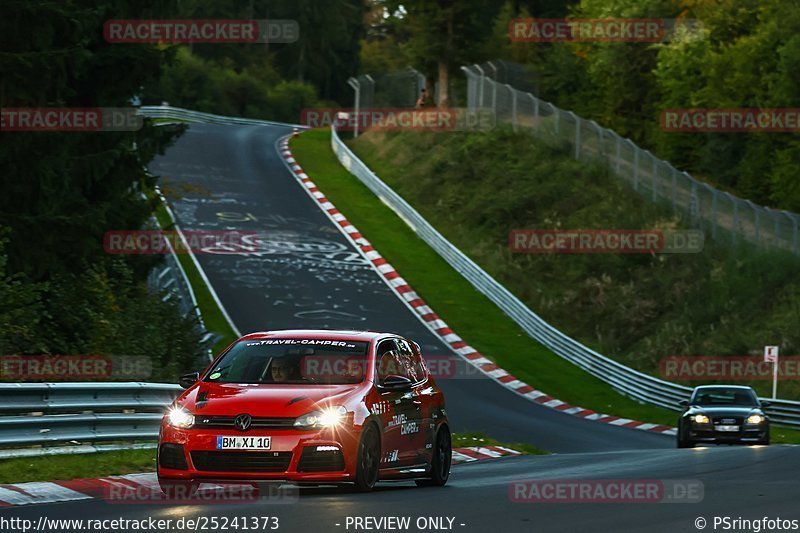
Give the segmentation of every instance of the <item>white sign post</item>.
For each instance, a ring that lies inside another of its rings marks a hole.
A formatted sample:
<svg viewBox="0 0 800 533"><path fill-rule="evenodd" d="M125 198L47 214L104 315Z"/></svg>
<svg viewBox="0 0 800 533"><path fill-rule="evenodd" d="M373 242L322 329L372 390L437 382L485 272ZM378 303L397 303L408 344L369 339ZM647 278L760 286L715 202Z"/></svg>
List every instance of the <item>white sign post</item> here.
<svg viewBox="0 0 800 533"><path fill-rule="evenodd" d="M764 346L764 361L773 363L773 400L776 399L777 387L778 372L779 358L779 346Z"/></svg>

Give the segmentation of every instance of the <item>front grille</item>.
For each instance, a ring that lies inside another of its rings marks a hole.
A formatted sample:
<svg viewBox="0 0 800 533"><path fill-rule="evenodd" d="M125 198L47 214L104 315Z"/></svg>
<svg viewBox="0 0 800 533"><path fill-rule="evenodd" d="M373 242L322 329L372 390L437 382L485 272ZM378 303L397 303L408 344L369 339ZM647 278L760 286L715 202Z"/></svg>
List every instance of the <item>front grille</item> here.
<svg viewBox="0 0 800 533"><path fill-rule="evenodd" d="M327 471L336 472L344 470L344 459L340 450L335 450L317 451L315 447L306 447L303 450L297 469L300 472L322 472Z"/></svg>
<svg viewBox="0 0 800 533"><path fill-rule="evenodd" d="M237 451L192 451L191 456L195 469L202 471L260 472L282 472L287 470L291 460L292 452Z"/></svg>
<svg viewBox="0 0 800 533"><path fill-rule="evenodd" d="M164 468L183 470L187 470L188 466L185 457L183 445L179 444L163 443L160 447L158 456L159 458L159 465Z"/></svg>
<svg viewBox="0 0 800 533"><path fill-rule="evenodd" d="M235 429L234 421L236 416L211 416L196 416L194 428L207 429ZM294 428L295 418L277 417L253 417L250 428L248 429L290 429Z"/></svg>
<svg viewBox="0 0 800 533"><path fill-rule="evenodd" d="M744 420L742 417L724 416L715 417L713 421L714 425L743 425Z"/></svg>

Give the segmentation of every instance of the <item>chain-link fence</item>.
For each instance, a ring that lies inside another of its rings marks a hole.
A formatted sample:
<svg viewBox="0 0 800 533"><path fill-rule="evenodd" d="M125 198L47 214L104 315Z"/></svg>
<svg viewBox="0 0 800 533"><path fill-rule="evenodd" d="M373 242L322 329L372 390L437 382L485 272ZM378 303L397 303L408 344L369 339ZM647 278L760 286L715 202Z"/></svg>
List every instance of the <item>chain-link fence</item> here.
<svg viewBox="0 0 800 533"><path fill-rule="evenodd" d="M414 108L424 88L428 90L425 107L437 106L440 95L440 85L438 81L434 81L431 87L426 87L426 80L425 75L410 67L403 70L376 75L361 75L349 78L348 83L354 91L354 110L357 114L361 110L387 108ZM448 87L448 107L464 106L466 88L463 78L459 76L450 76ZM358 126L356 126L354 135L358 136Z"/></svg>
<svg viewBox="0 0 800 533"><path fill-rule="evenodd" d="M415 69L409 68L400 71L378 75L362 75L350 79L350 84L356 92L358 107L363 108L383 107L396 108L414 107L421 91L425 86L425 77Z"/></svg>
<svg viewBox="0 0 800 533"><path fill-rule="evenodd" d="M525 130L542 139L568 141L572 145L576 160L605 159L613 173L625 180L638 192L651 201L670 204L675 214L685 216L694 227L704 229L715 239L725 239L735 244L741 240L767 247L778 248L800 255L800 215L786 211L773 210L718 190L681 171L612 131L543 100L502 80L514 80L525 73L519 65L514 69L506 62L491 62L486 64L461 67L467 78L467 106L472 111L482 108L491 113L496 124L509 124L517 131Z"/></svg>

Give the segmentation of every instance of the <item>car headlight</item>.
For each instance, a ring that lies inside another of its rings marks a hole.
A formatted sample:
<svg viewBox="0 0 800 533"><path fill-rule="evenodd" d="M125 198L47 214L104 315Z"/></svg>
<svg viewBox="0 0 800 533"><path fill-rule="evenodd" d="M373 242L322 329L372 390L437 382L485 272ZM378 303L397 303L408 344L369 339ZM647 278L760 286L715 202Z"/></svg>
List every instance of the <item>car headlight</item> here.
<svg viewBox="0 0 800 533"><path fill-rule="evenodd" d="M335 406L311 412L302 416L298 417L294 423L295 427L309 428L312 427L335 427L341 424L347 413L345 406Z"/></svg>
<svg viewBox="0 0 800 533"><path fill-rule="evenodd" d="M176 406L170 408L167 413L167 420L170 425L177 428L186 429L190 428L194 425L195 419L194 415L184 408L182 407Z"/></svg>
<svg viewBox="0 0 800 533"><path fill-rule="evenodd" d="M691 418L695 423L700 424L707 424L711 421L710 420L707 415L701 414L696 414L691 417Z"/></svg>
<svg viewBox="0 0 800 533"><path fill-rule="evenodd" d="M748 417L746 421L747 424L756 425L760 424L765 421L765 417L761 415L757 414L753 414Z"/></svg>

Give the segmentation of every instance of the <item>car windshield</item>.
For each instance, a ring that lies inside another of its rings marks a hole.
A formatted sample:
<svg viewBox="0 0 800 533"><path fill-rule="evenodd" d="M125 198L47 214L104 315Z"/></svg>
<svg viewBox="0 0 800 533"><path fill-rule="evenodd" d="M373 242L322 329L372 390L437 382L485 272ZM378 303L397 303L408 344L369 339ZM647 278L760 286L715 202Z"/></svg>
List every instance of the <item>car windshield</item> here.
<svg viewBox="0 0 800 533"><path fill-rule="evenodd" d="M712 406L720 405L755 406L758 404L757 399L752 390L735 388L721 388L707 388L696 391L692 403L696 405Z"/></svg>
<svg viewBox="0 0 800 533"><path fill-rule="evenodd" d="M366 366L366 358L368 343L325 339L267 339L239 341L224 354L209 373L204 377L205 382L255 384L349 384L363 382Z"/></svg>

